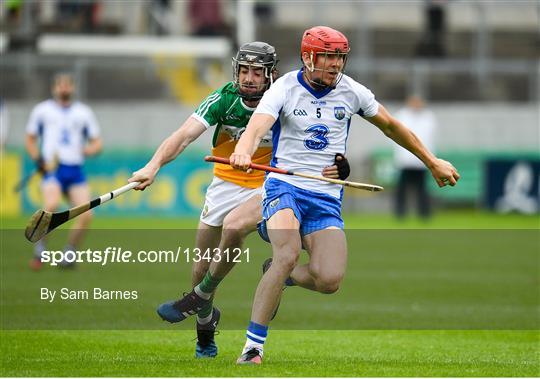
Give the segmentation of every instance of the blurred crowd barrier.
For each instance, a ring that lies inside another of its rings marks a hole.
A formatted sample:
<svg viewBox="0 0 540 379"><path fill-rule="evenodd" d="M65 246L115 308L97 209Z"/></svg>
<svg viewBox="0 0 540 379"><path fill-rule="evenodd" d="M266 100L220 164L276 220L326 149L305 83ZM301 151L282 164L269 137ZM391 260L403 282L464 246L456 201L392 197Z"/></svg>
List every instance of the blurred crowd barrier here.
<svg viewBox="0 0 540 379"><path fill-rule="evenodd" d="M38 100L48 95L51 75L58 71L71 71L79 84L79 96L88 100L176 100L183 104L195 104L214 88L229 80L232 76L231 61L234 46L225 38L172 38L144 37L138 38L116 37L78 37L70 36L58 37L45 35L40 40L41 52L10 53L4 54L0 63L0 92L9 100ZM473 57L423 58L401 55L374 57L363 57L355 55L353 50L347 64L346 73L370 88L381 99L388 101L402 101L411 93L417 93L432 102L495 101L538 102L540 85L539 62L537 58L526 57L512 58L497 58L489 57L479 61ZM296 44L288 50L280 44L291 39L284 30L264 40L276 45L280 60L279 70L283 73L300 68ZM288 32L301 38L301 30ZM78 47L69 50L74 44ZM536 51L532 46L529 51Z"/></svg>
<svg viewBox="0 0 540 379"><path fill-rule="evenodd" d="M299 66L299 42L303 31L309 26L323 24L338 28L348 36L351 46L347 72L373 90L382 100L401 101L412 91L431 101L504 101L539 102L539 43L540 3L536 1L450 1L446 0L406 1L344 1L336 2L314 1L289 1L285 2L214 0L197 1L153 0L132 0L128 2L92 0L52 0L45 2L11 0L4 2L5 11L0 16L0 51L6 53L0 63L0 74L7 79L0 87L3 96L14 99L43 97L43 79L48 71L70 68L82 84L81 96L86 99L133 98L147 91L147 98L177 99L185 104L192 104L214 85L230 76L230 59L238 45L246 41L263 40L277 47L282 73ZM207 46L207 39L226 41L227 48ZM129 85L126 91L117 91L125 84Z"/></svg>

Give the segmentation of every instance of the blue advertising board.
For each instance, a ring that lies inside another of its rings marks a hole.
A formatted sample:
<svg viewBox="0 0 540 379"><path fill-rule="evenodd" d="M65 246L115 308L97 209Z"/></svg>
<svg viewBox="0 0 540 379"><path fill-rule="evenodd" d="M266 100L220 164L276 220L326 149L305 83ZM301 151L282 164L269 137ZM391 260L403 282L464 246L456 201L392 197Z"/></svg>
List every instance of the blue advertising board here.
<svg viewBox="0 0 540 379"><path fill-rule="evenodd" d="M212 165L203 161L204 151L189 151L184 154L161 169L155 181L149 189L144 191L131 191L102 207L96 208L96 213L100 214L121 215L140 214L162 216L193 216L199 214L204 202L205 191L212 178ZM97 157L88 159L83 168L91 189L92 196L97 196L108 192L125 184L133 172L143 167L152 156L152 152L146 151L128 151L124 152L108 152L101 154ZM22 213L31 213L42 207L42 195L40 189L40 178L36 176L25 190L21 192L20 206ZM19 178L32 171L34 163L26 157L18 157L22 162L22 172L18 173Z"/></svg>

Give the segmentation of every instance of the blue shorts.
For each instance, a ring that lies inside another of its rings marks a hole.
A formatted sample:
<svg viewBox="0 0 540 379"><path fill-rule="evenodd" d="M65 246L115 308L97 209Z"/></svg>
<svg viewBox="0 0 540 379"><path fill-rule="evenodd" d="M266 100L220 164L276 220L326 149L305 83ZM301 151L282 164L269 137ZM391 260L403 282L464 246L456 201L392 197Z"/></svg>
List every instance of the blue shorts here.
<svg viewBox="0 0 540 379"><path fill-rule="evenodd" d="M266 230L266 221L274 215L277 211L288 208L292 209L296 217L300 223L300 232L302 236L331 227L344 228L344 223L341 217L341 200L327 194L307 190L299 188L288 183L274 178L269 178L264 184L263 205L263 221L259 225L258 230L262 238L268 241Z"/></svg>
<svg viewBox="0 0 540 379"><path fill-rule="evenodd" d="M82 165L69 165L59 164L57 168L54 172L47 173L44 177L43 182L56 181L61 187L63 193L67 193L70 187L74 185L85 183L86 179L82 169Z"/></svg>

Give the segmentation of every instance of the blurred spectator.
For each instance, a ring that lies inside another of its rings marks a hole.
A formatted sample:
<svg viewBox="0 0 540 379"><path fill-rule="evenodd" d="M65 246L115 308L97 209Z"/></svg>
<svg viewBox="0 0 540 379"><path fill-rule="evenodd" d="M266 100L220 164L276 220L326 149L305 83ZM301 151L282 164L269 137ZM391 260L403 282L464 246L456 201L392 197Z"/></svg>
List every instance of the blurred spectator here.
<svg viewBox="0 0 540 379"><path fill-rule="evenodd" d="M408 190L412 190L416 195L416 202L418 213L422 218L426 219L430 217L431 213L431 207L426 185L426 175L427 171L423 163L415 156L405 149L395 143L395 152L394 156L396 165L399 170L399 177L395 200L395 213L398 218L402 218L406 215L407 211ZM434 151L434 137L436 126L436 118L432 111L426 108L423 99L415 95L411 95L406 102L406 107L398 111L395 117L412 130L430 151Z"/></svg>
<svg viewBox="0 0 540 379"><path fill-rule="evenodd" d="M98 23L99 3L97 0L59 0L57 4L57 12L60 22L69 28L79 32L90 33L95 31Z"/></svg>
<svg viewBox="0 0 540 379"><path fill-rule="evenodd" d="M274 17L274 6L271 1L267 0L258 0L255 4L254 12L258 22L272 22Z"/></svg>
<svg viewBox="0 0 540 379"><path fill-rule="evenodd" d="M22 6L23 0L6 0L5 3L5 7L7 11L7 23L11 25L17 25L19 22L21 16Z"/></svg>
<svg viewBox="0 0 540 379"><path fill-rule="evenodd" d="M423 57L444 57L446 54L445 42L444 42L446 31L446 16L445 12L446 2L445 0L427 0L425 6L425 12L424 16L425 20L425 24L422 37L416 49L416 55Z"/></svg>
<svg viewBox="0 0 540 379"><path fill-rule="evenodd" d="M195 36L215 36L226 35L228 31L225 24L221 7L221 0L190 0L188 5L189 7L189 17L192 23L191 34Z"/></svg>
<svg viewBox="0 0 540 379"><path fill-rule="evenodd" d="M149 28L150 34L157 35L166 35L170 34L170 25L171 7L170 0L151 0L150 4L149 15Z"/></svg>

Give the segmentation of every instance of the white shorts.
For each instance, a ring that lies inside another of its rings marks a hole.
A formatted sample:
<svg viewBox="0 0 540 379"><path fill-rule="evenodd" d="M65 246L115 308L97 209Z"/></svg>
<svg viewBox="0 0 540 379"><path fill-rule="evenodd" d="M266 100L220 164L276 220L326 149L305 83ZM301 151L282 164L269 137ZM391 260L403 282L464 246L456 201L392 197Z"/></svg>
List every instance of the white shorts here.
<svg viewBox="0 0 540 379"><path fill-rule="evenodd" d="M262 194L262 187L256 188L257 189L243 187L223 180L215 176L207 190L206 194L205 203L200 218L201 221L210 226L222 226L224 219L228 213L254 196Z"/></svg>

